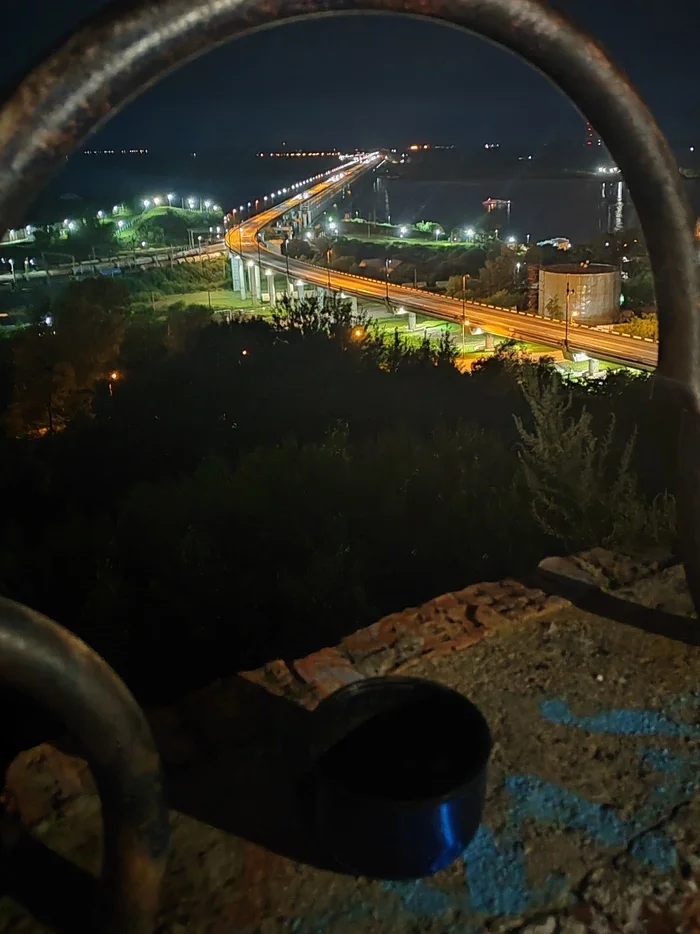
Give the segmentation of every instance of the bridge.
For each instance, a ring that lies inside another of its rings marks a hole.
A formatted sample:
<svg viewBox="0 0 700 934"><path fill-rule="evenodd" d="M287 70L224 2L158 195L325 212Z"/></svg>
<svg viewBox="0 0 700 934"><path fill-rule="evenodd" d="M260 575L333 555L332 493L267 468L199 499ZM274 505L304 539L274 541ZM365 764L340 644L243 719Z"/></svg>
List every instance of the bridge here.
<svg viewBox="0 0 700 934"><path fill-rule="evenodd" d="M255 215L227 232L226 243L231 256L234 286L245 290L245 266L253 285L252 289L260 297L263 273L269 277L271 298L274 302L274 275L286 276L288 294L294 294L295 282L301 296L305 284L324 290L420 313L433 318L461 324L465 314L471 327L480 327L484 332L514 340L545 345L609 362L648 370L656 368L658 357L658 344L650 339L622 335L579 323L554 321L532 313L438 295L422 290L375 280L314 265L282 255L273 244L263 242L260 233L265 227L300 212L308 217L338 196L348 184L379 165L382 157L378 154L371 154L331 171L307 189Z"/></svg>

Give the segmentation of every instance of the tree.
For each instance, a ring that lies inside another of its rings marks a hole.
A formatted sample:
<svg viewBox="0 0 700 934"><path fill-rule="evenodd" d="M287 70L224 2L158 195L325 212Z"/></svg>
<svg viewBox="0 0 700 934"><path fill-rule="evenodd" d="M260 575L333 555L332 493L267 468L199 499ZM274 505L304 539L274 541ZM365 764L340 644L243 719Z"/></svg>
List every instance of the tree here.
<svg viewBox="0 0 700 934"><path fill-rule="evenodd" d="M572 551L598 544L629 548L643 541L670 541L673 535L673 499L663 495L650 505L639 493L636 478L631 468L636 432L625 442L620 456L613 448L615 417L610 418L607 429L600 435L594 431L592 415L585 406L575 415L572 394L563 391L557 379L529 368L523 368L520 385L531 412L533 431L526 429L522 420L516 417L516 424L521 440L519 456L531 497L533 516L542 530Z"/></svg>
<svg viewBox="0 0 700 934"><path fill-rule="evenodd" d="M178 302L169 308L167 320L167 347L172 352L181 353L187 349L200 331L212 322L211 310L207 306L195 304L185 306L183 302Z"/></svg>
<svg viewBox="0 0 700 934"><path fill-rule="evenodd" d="M128 290L121 282L102 277L97 277L80 282L75 282L66 287L51 308L56 349L56 360L71 365L75 374L76 388L80 390L91 389L95 381L104 377L116 361L123 336L130 305Z"/></svg>
<svg viewBox="0 0 700 934"><path fill-rule="evenodd" d="M516 260L516 255L514 251L502 245L499 253L495 258L486 260L484 267L481 269L476 287L478 294L485 296L492 295L497 292L504 291L510 292L514 290L514 280Z"/></svg>
<svg viewBox="0 0 700 934"><path fill-rule="evenodd" d="M75 373L71 365L61 360L56 335L46 325L35 325L24 333L16 342L14 357L15 376L13 398L7 416L8 428L13 435L32 435L55 431L63 427L69 417L77 412L79 405Z"/></svg>
<svg viewBox="0 0 700 934"><path fill-rule="evenodd" d="M301 335L324 334L329 337L342 334L348 336L353 327L364 327L364 322L360 319L353 319L351 302L335 297L327 298L322 302L315 296L300 300L284 295L278 303L272 315L275 327L282 331L295 332Z"/></svg>
<svg viewBox="0 0 700 934"><path fill-rule="evenodd" d="M80 259L91 255L102 256L110 254L116 250L114 225L110 223L103 223L91 216L76 227L75 231L68 230L68 251Z"/></svg>
<svg viewBox="0 0 700 934"><path fill-rule="evenodd" d="M562 321L564 318L564 313L558 296L551 296L545 304L545 316L557 321Z"/></svg>

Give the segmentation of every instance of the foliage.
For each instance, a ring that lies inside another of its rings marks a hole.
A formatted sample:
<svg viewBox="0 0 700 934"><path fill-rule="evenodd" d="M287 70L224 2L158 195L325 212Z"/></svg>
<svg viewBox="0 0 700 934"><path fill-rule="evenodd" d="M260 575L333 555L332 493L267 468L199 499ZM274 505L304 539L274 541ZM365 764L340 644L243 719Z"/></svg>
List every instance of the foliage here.
<svg viewBox="0 0 700 934"><path fill-rule="evenodd" d="M530 408L534 424L533 431L526 430L521 419L515 421L521 438L520 457L531 496L534 517L543 530L570 550L578 550L594 540L606 546L628 548L662 540L669 545L673 534L673 500L667 494L649 504L640 496L631 466L635 437L634 433L625 443L620 456L613 450L615 416L611 415L607 428L600 434L595 434L592 414L584 407L574 415L572 394L565 392L551 372L539 373L526 366L522 371L521 387Z"/></svg>
<svg viewBox="0 0 700 934"><path fill-rule="evenodd" d="M440 344L403 342L399 333L385 340L366 322L354 320L348 302L281 301L271 323L253 318L214 323L206 307L174 305L163 318L129 309L129 284L100 279L71 287L33 326L0 347L13 402L5 412L0 477L0 586L4 593L59 619L105 655L143 700L161 701L224 674L255 666L273 657L297 657L394 611L476 581L520 573L554 550L603 544L668 542L671 534L675 462L671 455L679 425L650 393L650 380L622 375L567 386L548 363L531 364L508 343L465 375L456 369L449 335ZM119 376L103 379L112 365Z"/></svg>
<svg viewBox="0 0 700 934"><path fill-rule="evenodd" d="M635 336L658 341L658 320L656 315L641 317L635 317L627 322L615 325L614 330L619 333L631 336Z"/></svg>
<svg viewBox="0 0 700 934"><path fill-rule="evenodd" d="M491 259L486 260L484 267L479 271L479 278L472 283L472 291L479 296L490 296L501 291L511 293L514 289L515 267L517 259L515 252L506 246L502 246L497 256Z"/></svg>
<svg viewBox="0 0 700 934"><path fill-rule="evenodd" d="M559 321L564 320L564 311L558 296L551 296L545 304L545 316L554 320Z"/></svg>

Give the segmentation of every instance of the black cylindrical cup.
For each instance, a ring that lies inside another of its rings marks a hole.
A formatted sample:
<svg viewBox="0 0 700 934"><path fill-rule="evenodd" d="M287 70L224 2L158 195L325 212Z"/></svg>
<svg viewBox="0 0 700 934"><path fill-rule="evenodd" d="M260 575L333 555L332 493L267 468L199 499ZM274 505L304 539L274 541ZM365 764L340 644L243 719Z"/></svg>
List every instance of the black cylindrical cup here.
<svg viewBox="0 0 700 934"><path fill-rule="evenodd" d="M337 868L351 873L392 880L417 878L432 875L459 857L478 829L482 813L491 740L489 728L481 712L460 693L424 679L390 677L361 680L346 686L322 702L314 713L315 776L314 820L319 843Z"/></svg>

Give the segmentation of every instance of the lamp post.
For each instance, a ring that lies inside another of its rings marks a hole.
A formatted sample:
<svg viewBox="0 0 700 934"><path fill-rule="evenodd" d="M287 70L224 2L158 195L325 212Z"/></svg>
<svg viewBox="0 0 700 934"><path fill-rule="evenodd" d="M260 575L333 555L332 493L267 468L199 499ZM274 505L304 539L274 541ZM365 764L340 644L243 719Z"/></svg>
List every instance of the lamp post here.
<svg viewBox="0 0 700 934"><path fill-rule="evenodd" d="M465 354L465 346L466 334L465 334L467 322L466 317L466 285L467 275L463 275L462 278L462 353Z"/></svg>
<svg viewBox="0 0 700 934"><path fill-rule="evenodd" d="M566 310L565 315L565 348L568 352L569 346L569 334L570 312L570 296L575 294L575 290L570 287L570 281L567 275L566 286L566 299L565 306Z"/></svg>
<svg viewBox="0 0 700 934"><path fill-rule="evenodd" d="M326 251L327 269L327 285L329 293L332 291L331 286L331 271L330 267L331 257L331 251L330 249Z"/></svg>
<svg viewBox="0 0 700 934"><path fill-rule="evenodd" d="M389 258L386 258L385 263L385 268L386 278L385 282L386 286L386 298L387 306L389 303L389 272L391 261Z"/></svg>

